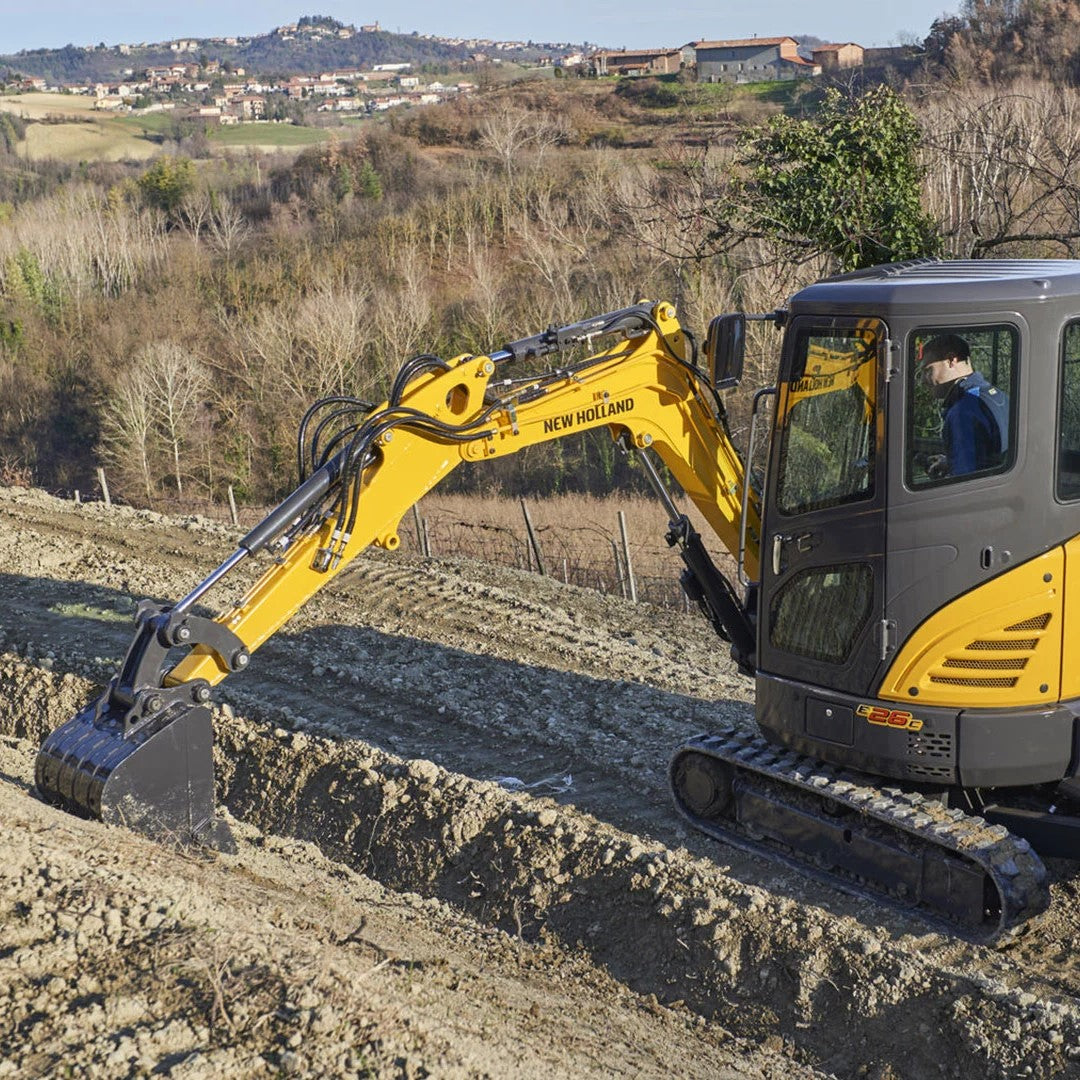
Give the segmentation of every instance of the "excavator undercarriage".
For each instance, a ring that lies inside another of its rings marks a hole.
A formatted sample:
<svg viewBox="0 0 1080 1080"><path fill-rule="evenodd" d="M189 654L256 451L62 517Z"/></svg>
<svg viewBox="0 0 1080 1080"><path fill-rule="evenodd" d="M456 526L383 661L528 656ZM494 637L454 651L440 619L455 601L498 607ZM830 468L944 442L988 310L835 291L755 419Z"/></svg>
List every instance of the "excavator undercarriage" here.
<svg viewBox="0 0 1080 1080"><path fill-rule="evenodd" d="M732 729L688 741L673 757L669 775L677 809L697 829L747 849L785 861L805 873L820 876L844 890L913 909L980 939L992 940L1044 910L1050 904L1046 870L1028 841L924 793L874 785L873 778L831 767L769 742L754 732Z"/></svg>

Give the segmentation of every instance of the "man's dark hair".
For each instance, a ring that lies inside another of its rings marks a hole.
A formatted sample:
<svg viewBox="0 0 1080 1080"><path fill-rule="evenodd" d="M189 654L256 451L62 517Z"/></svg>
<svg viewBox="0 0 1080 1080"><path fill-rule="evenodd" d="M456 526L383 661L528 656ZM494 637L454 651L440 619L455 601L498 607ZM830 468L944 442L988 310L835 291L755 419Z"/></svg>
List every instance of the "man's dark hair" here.
<svg viewBox="0 0 1080 1080"><path fill-rule="evenodd" d="M920 359L922 364L926 365L955 357L963 361L970 361L970 348L965 339L955 334L944 334L933 338L923 346Z"/></svg>

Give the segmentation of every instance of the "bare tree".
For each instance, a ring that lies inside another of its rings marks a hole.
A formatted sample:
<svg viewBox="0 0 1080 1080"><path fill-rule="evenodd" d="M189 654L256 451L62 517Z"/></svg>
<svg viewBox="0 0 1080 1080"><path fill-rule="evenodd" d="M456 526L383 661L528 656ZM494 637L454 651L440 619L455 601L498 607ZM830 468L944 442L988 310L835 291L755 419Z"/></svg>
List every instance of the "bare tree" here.
<svg viewBox="0 0 1080 1080"><path fill-rule="evenodd" d="M103 448L107 459L121 472L122 478L138 485L147 501L152 503L160 491L161 477L170 475L177 494L183 495L189 451L195 450L192 432L209 388L208 372L199 360L175 342L151 342L137 353L130 366L121 374L105 404L103 430Z"/></svg>
<svg viewBox="0 0 1080 1080"><path fill-rule="evenodd" d="M482 143L499 157L505 175L511 175L523 161L526 151L532 149L535 153L535 158L538 162L547 150L553 146L566 141L569 135L569 128L562 116L529 111L505 102L502 107L488 115L481 126Z"/></svg>
<svg viewBox="0 0 1080 1080"><path fill-rule="evenodd" d="M382 377L388 380L404 360L420 351L432 351L436 321L431 288L427 278L427 265L421 254L420 245L413 240L399 248L394 263L398 276L397 285L380 289L374 305L374 326L377 337L375 349Z"/></svg>
<svg viewBox="0 0 1080 1080"><path fill-rule="evenodd" d="M240 380L250 401L268 412L283 411L291 419L299 408L302 412L313 399L331 394L365 393L373 380L362 361L375 336L370 307L370 284L361 279L350 285L323 280L315 283L308 293L290 303L264 307L248 318L225 320L225 331L233 347L228 365L233 381Z"/></svg>
<svg viewBox="0 0 1080 1080"><path fill-rule="evenodd" d="M166 446L177 494L183 495L183 478L182 455L191 442L190 432L199 408L207 392L209 383L208 373L202 363L181 346L171 342L157 342L146 346L137 361L137 370L141 369L151 400L152 415Z"/></svg>
<svg viewBox="0 0 1080 1080"><path fill-rule="evenodd" d="M971 86L926 100L919 109L925 134L923 153L927 169L926 192L930 211L941 223L952 253L962 257L980 257L990 254L1075 255L1080 249L1080 95L1072 88L1030 82L1016 84L1007 91L992 87Z"/></svg>
<svg viewBox="0 0 1080 1080"><path fill-rule="evenodd" d="M153 505L156 493L155 470L152 463L159 452L159 438L155 423L151 392L142 369L137 367L123 373L106 403L103 414L102 444L106 461L120 472L122 481L129 481L139 486L148 505Z"/></svg>
<svg viewBox="0 0 1080 1080"><path fill-rule="evenodd" d="M466 308L465 325L470 338L470 346L475 351L484 352L501 343L500 337L512 336L515 331L511 324L510 305L505 286L506 278L498 265L495 257L489 250L476 248L466 264L466 273L470 289Z"/></svg>
<svg viewBox="0 0 1080 1080"><path fill-rule="evenodd" d="M237 249L250 232L250 226L238 208L225 196L217 196L213 201L207 221L208 230L213 244L226 260L231 260Z"/></svg>
<svg viewBox="0 0 1080 1080"><path fill-rule="evenodd" d="M513 170L515 161L532 137L532 120L530 114L525 110L506 104L502 108L486 117L481 127L482 143L497 155L501 162L505 173L510 174Z"/></svg>
<svg viewBox="0 0 1080 1080"><path fill-rule="evenodd" d="M188 232L194 242L198 242L208 224L213 207L213 201L209 192L205 190L198 190L186 194L181 202L179 210L179 219L184 230Z"/></svg>
<svg viewBox="0 0 1080 1080"><path fill-rule="evenodd" d="M0 232L0 276L11 259L27 253L48 281L55 303L78 302L96 295L115 297L132 288L163 263L167 253L164 223L160 216L128 207L123 201L111 201L88 186L65 188L51 196L21 204Z"/></svg>

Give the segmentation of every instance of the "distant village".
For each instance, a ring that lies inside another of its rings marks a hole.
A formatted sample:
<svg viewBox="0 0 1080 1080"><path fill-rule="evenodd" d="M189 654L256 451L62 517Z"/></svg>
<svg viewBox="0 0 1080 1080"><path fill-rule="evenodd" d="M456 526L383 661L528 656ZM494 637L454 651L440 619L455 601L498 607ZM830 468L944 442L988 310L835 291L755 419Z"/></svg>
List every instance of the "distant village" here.
<svg viewBox="0 0 1080 1080"><path fill-rule="evenodd" d="M12 89L50 91L93 96L96 109L126 112L174 110L210 123L234 124L280 118L282 101L301 101L321 112L372 113L399 106L433 104L476 89L476 83L465 80L449 83L415 74L411 63L379 63L367 70L344 69L270 80L206 56L217 46L244 46L249 38L180 39L152 45L121 44L111 48L124 57L148 48L176 53L176 61L140 71L123 70L118 81L52 85L42 78L23 78ZM672 49L637 50L567 50L537 59L537 65L561 69L560 73L596 77L644 77L685 72L696 81L738 83L809 78L870 64L910 59L911 47L866 49L853 42L815 45L807 57L794 37L700 40ZM532 43L415 35L417 39L469 49L472 64L503 63L503 55L524 50ZM381 31L378 23L357 27L292 25L277 27L271 34L283 41L327 37L344 38ZM85 46L90 52L105 46Z"/></svg>

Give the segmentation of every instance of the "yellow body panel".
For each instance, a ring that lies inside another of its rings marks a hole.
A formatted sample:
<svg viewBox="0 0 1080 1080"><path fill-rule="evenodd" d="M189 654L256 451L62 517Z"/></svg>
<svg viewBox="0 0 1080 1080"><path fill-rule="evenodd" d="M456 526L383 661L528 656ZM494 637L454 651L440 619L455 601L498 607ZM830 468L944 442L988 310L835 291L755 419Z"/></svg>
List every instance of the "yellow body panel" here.
<svg viewBox="0 0 1080 1080"><path fill-rule="evenodd" d="M1057 703L1062 693L1062 657L1066 548L1059 547L997 577L947 604L922 624L904 644L884 680L878 695L881 699L957 708L1007 708Z"/></svg>
<svg viewBox="0 0 1080 1080"><path fill-rule="evenodd" d="M331 518L316 532L296 539L278 562L267 570L235 608L218 617L252 652L278 630L305 602L370 545L397 547L397 526L408 509L465 460L484 460L596 427L608 426L614 436L625 429L638 447L655 450L705 516L727 551L739 550L743 466L687 360L689 347L670 305L661 303L652 310L657 329L595 355L555 382L526 381L499 398L501 405L480 428L485 437L461 443L406 426L393 429L380 445L381 459L362 473L357 523L337 562L328 570L313 567L318 552L328 547L339 523ZM490 358L462 356L451 362L451 370L419 375L405 390L400 405L438 420L460 425L483 418L499 388L489 386L497 367ZM228 674L211 650L199 645L168 674L169 685L202 678L214 685ZM758 562L758 508L752 499L746 561L748 573L756 577Z"/></svg>
<svg viewBox="0 0 1080 1080"><path fill-rule="evenodd" d="M1063 614L1061 696L1061 700L1074 700L1080 697L1080 654L1080 537L1076 537L1064 544L1065 562L1064 608Z"/></svg>

